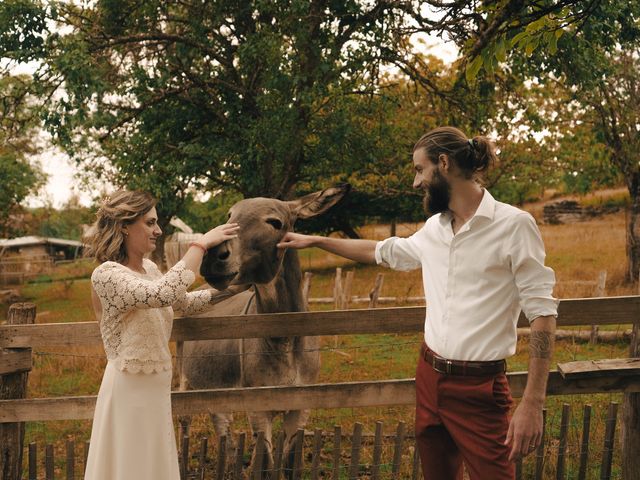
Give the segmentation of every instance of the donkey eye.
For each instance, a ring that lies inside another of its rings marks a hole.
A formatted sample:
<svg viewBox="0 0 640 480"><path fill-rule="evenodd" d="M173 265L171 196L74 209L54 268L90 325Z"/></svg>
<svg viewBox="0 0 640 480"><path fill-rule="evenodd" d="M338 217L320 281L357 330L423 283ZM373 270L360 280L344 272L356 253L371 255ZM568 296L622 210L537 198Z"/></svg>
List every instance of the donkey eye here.
<svg viewBox="0 0 640 480"><path fill-rule="evenodd" d="M282 228L282 223L280 220L276 219L267 219L266 222L276 229L279 230Z"/></svg>

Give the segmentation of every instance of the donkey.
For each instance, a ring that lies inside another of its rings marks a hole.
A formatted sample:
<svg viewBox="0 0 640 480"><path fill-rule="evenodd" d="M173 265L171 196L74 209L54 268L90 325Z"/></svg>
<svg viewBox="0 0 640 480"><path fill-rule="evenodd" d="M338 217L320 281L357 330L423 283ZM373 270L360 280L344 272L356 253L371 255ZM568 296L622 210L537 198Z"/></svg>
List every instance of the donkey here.
<svg viewBox="0 0 640 480"><path fill-rule="evenodd" d="M252 284L253 288L217 305L213 311L213 315L226 315L256 313L297 312L306 310L301 291L301 270L297 251L293 249L279 250L276 245L293 226L296 220L308 218L322 214L341 200L351 188L346 184L310 194L296 200L288 201L266 198L243 199L229 209L229 222L237 222L240 226L239 237L208 250L202 262L200 273L210 285L219 290L234 284ZM296 336L185 342L183 370L189 388L197 389L313 384L317 379L320 367L319 338ZM273 467L272 421L279 412L247 412L254 437L258 431L264 431L266 443L265 465L268 469ZM294 435L308 420L309 410L299 411L284 411L285 448L283 452L286 459L292 452ZM217 435L229 438L232 415L217 413L212 418Z"/></svg>

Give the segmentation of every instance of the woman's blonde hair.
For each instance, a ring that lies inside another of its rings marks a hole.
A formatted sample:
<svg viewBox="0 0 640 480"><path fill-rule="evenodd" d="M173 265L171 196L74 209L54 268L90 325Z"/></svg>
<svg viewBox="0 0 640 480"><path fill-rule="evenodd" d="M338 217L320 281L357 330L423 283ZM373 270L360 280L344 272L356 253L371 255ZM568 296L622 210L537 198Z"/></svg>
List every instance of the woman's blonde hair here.
<svg viewBox="0 0 640 480"><path fill-rule="evenodd" d="M120 190L105 198L97 213L97 220L90 228L84 238L86 246L84 255L95 258L100 262L111 261L122 263L127 260L127 253L125 248L123 226L131 224L151 210L158 203L149 193L140 191Z"/></svg>

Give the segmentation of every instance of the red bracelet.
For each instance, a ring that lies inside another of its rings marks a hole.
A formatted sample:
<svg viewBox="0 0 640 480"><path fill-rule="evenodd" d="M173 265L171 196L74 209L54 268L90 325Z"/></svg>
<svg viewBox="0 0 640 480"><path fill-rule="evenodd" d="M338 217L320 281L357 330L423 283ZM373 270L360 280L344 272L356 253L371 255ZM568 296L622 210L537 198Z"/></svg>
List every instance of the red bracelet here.
<svg viewBox="0 0 640 480"><path fill-rule="evenodd" d="M191 246L189 247L194 246L200 249L205 253L207 252L207 250L204 246L199 243L195 242L192 242L188 245Z"/></svg>

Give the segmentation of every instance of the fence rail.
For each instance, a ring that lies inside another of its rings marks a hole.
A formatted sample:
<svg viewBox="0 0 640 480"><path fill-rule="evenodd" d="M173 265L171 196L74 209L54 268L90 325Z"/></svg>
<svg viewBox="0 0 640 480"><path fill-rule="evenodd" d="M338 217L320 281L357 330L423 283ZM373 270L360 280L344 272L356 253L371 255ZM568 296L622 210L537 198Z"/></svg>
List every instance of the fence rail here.
<svg viewBox="0 0 640 480"><path fill-rule="evenodd" d="M270 411L327 408L360 407L373 407L395 405L412 405L415 401L415 385L412 379L406 379L293 386L284 386L178 391L172 392L172 411L176 415L237 411ZM69 396L54 398L41 398L0 401L0 423L15 422L88 419L92 418L97 396ZM614 371L605 377L574 379L565 379L556 371L551 371L549 377L547 395L585 394L617 392L635 393L640 392L640 375L617 375ZM527 372L507 373L513 397L520 397L524 391L527 377Z"/></svg>
<svg viewBox="0 0 640 480"><path fill-rule="evenodd" d="M212 317L186 317L174 319L171 341L185 341L240 338L256 338L268 336L289 336L304 335L309 336L390 333L410 333L422 331L424 327L425 307L396 307L388 308L243 315ZM63 347L102 344L97 321L89 322L22 325L0 325L0 348L17 348L50 346ZM560 300L557 326L588 326L593 325L632 324L640 321L640 296L609 297ZM518 322L518 328L530 325L522 314Z"/></svg>

